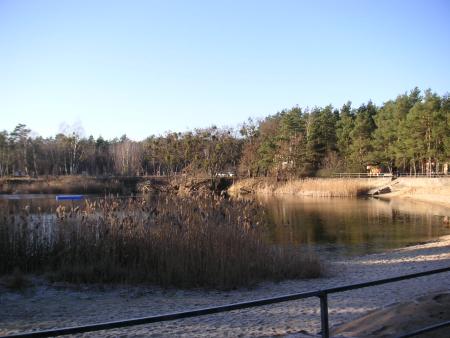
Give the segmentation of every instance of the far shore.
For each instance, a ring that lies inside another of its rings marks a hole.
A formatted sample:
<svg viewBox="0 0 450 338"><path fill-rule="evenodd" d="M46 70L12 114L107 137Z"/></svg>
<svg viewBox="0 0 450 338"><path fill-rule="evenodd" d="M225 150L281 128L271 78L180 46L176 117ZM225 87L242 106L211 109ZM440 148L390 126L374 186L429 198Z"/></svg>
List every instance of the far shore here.
<svg viewBox="0 0 450 338"><path fill-rule="evenodd" d="M101 176L69 175L61 175L59 176L19 177L6 177L0 178L0 194L97 194L112 193L125 194L136 193L138 184L144 180L144 177L138 176L134 177L118 176Z"/></svg>
<svg viewBox="0 0 450 338"><path fill-rule="evenodd" d="M322 197L352 197L367 196L370 192L378 189L389 188L375 195L379 198L393 200L407 200L432 204L450 209L450 176L446 177L434 178L423 177L419 178L411 177L401 177L394 180L389 177L371 178L309 178L280 181L273 177L244 178L235 180L229 179L230 183L234 181L227 191L230 195L248 194L263 195L284 195ZM69 175L65 176L44 176L37 178L19 177L0 178L0 194L57 194L61 193L78 194L98 194L111 193L124 195L141 192L140 184L151 181L151 188L161 191L169 191L182 193L192 188L186 184L186 188L176 180L172 180L166 176L156 177L111 177L75 176ZM210 182L207 178L199 183L206 186ZM184 181L188 182L195 178L183 177Z"/></svg>
<svg viewBox="0 0 450 338"><path fill-rule="evenodd" d="M401 178L399 184L393 187L392 191L388 193L380 195L380 197L388 199L410 200L418 202L427 203L448 208L450 208L450 177L444 178L413 178L409 179Z"/></svg>
<svg viewBox="0 0 450 338"><path fill-rule="evenodd" d="M433 177L429 178L401 177L394 180L390 178L312 178L298 179L287 181L278 181L272 178L257 178L243 179L238 181L229 188L229 193L233 195L240 194L273 195L287 195L321 197L350 197L365 196L369 195L370 191L376 191L380 189L387 188L383 191L374 195L379 198L393 200L409 200L436 205L450 209L450 176L438 178Z"/></svg>

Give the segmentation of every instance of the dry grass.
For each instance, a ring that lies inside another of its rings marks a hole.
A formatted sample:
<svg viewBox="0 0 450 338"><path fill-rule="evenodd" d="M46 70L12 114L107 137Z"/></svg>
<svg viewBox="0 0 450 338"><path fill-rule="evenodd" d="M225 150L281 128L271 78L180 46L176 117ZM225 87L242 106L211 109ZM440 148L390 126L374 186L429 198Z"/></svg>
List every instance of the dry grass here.
<svg viewBox="0 0 450 338"><path fill-rule="evenodd" d="M271 194L273 194L276 188L279 183L273 178L248 178L246 179L241 179L235 182L228 190L229 194L236 195L243 193Z"/></svg>
<svg viewBox="0 0 450 338"><path fill-rule="evenodd" d="M362 179L320 178L314 179L311 178L307 179L290 181L280 186L276 189L276 193L299 195L304 195L318 197L356 197L365 194L369 190L383 184L380 180Z"/></svg>
<svg viewBox="0 0 450 338"><path fill-rule="evenodd" d="M321 266L316 258L303 256L291 248L275 247L264 242L263 212L255 202L229 200L217 197L184 198L166 195L154 197L150 200L140 199L103 199L92 202L87 201L82 208L61 206L53 213L30 214L26 207L17 214L8 214L4 212L1 216L4 226L0 228L0 273L9 273L19 267L23 272L50 273L53 279L75 282L124 282L157 284L161 286L223 288L227 289L252 284L265 279L279 280L287 278L316 277L321 274Z"/></svg>
<svg viewBox="0 0 450 338"><path fill-rule="evenodd" d="M99 194L107 192L122 192L123 188L122 184L116 180L98 180L94 177L78 176L54 176L47 178L34 179L18 178L14 179L10 178L0 180L0 192L3 193L29 194L36 193L57 194L64 193L84 193Z"/></svg>
<svg viewBox="0 0 450 338"><path fill-rule="evenodd" d="M304 196L323 197L354 197L366 194L368 190L384 184L388 183L390 179L345 178L311 178L278 182L273 179L259 179L245 179L237 182L228 190L232 194L249 192L259 194L284 194Z"/></svg>

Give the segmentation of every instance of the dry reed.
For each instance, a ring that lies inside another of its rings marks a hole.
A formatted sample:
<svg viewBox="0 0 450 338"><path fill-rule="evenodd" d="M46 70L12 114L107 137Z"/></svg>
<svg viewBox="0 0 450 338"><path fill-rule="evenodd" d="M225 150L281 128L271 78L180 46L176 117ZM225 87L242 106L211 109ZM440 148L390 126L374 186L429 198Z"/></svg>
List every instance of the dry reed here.
<svg viewBox="0 0 450 338"><path fill-rule="evenodd" d="M277 182L275 179L246 179L236 182L228 191L233 194L244 192L250 192L260 194L286 194L302 196L325 197L354 197L366 194L371 189L389 182L389 179L347 178L311 178Z"/></svg>
<svg viewBox="0 0 450 338"><path fill-rule="evenodd" d="M101 194L107 192L115 193L117 192L122 193L125 187L119 181L112 179L99 180L94 177L78 176L53 176L48 178L30 179L13 179L9 178L0 180L0 193L30 194L35 193L57 194L64 193L80 193Z"/></svg>
<svg viewBox="0 0 450 338"><path fill-rule="evenodd" d="M264 242L263 211L255 202L230 200L214 196L190 198L185 198L169 195L162 195L147 199L103 199L85 202L81 207L62 205L53 213L32 213L24 207L21 212L1 215L3 225L0 229L0 273L11 273L16 267L27 273L49 273L52 279L74 282L124 282L157 284L162 286L222 288L226 289L247 285L266 279L278 280L287 278L318 277L321 272L320 264L316 258L303 256L292 248L275 247Z"/></svg>

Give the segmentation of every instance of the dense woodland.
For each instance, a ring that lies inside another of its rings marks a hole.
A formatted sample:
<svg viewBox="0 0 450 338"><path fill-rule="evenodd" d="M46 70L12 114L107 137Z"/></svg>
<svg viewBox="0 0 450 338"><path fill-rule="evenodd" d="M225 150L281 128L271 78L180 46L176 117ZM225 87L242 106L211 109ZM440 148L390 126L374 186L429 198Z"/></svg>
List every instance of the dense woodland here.
<svg viewBox="0 0 450 338"><path fill-rule="evenodd" d="M450 160L450 100L448 94L441 96L429 90L422 92L417 88L377 107L372 101L353 108L350 101L338 109L332 106L307 108L294 107L258 121L249 120L236 129L211 127L182 133L169 132L161 136L151 136L140 142L133 141L124 136L110 140L81 137L78 133L62 133L50 138L32 137L32 131L23 124L18 124L14 130L0 132L0 176L41 175L173 175L182 173L214 175L231 172L244 176L275 176L283 178L309 176L327 176L337 172L365 172L368 164L379 165L387 172L422 173L433 172L443 172L445 163Z"/></svg>

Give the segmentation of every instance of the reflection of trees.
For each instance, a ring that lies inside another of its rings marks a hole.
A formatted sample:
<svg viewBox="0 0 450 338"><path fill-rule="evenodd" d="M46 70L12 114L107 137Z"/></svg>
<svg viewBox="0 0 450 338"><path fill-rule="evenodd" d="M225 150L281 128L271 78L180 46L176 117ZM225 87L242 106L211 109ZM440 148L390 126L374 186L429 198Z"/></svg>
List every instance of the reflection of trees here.
<svg viewBox="0 0 450 338"><path fill-rule="evenodd" d="M394 207L388 202L373 200L341 199L317 199L311 198L287 197L285 198L265 198L262 202L266 205L271 223L269 227L269 236L274 243L299 245L330 244L349 246L359 246L392 247L426 240L441 234L443 230L439 225L438 219L433 214L416 211L412 208L408 210L400 210Z"/></svg>

